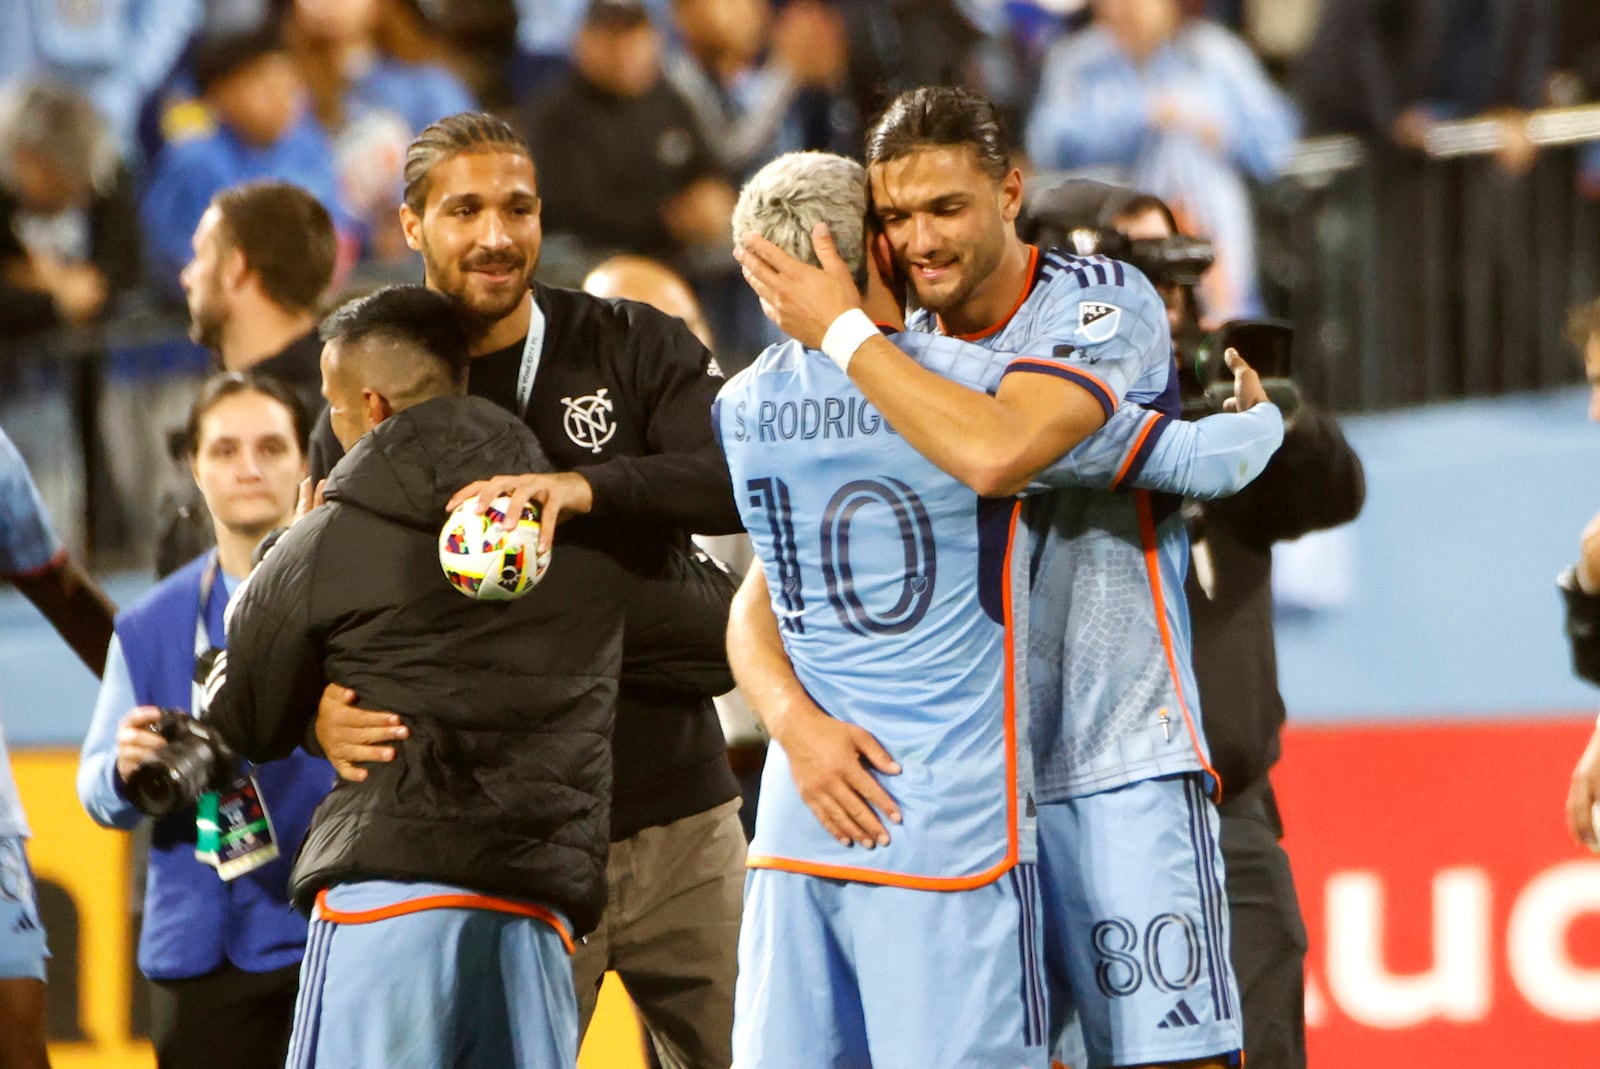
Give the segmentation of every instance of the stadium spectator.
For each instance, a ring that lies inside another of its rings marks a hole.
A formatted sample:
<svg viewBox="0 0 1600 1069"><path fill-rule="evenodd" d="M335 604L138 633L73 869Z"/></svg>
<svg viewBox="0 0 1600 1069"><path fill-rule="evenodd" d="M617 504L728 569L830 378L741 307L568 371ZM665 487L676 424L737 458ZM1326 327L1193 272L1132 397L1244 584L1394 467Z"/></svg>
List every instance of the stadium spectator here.
<svg viewBox="0 0 1600 1069"><path fill-rule="evenodd" d="M734 195L683 96L661 77L662 37L642 5L633 0L593 0L573 43L573 71L523 115L524 130L537 158L549 161L539 174L544 226L550 235L576 242L590 263L614 251L634 252L667 260L696 244L723 243Z"/></svg>
<svg viewBox="0 0 1600 1069"><path fill-rule="evenodd" d="M128 172L121 164L110 131L85 97L62 82L34 82L12 86L0 108L0 267L0 333L11 335L68 324L79 325L99 319L118 295L138 283L139 237Z"/></svg>
<svg viewBox="0 0 1600 1069"><path fill-rule="evenodd" d="M322 411L320 360L321 344L316 335L321 303L333 279L337 243L330 214L313 196L291 183L263 180L226 189L214 196L192 238L193 257L180 275L190 314L190 338L210 351L219 369L272 377L293 390L307 414ZM163 526L156 557L156 575L163 577L212 546L212 524L198 490L187 490L160 509Z"/></svg>
<svg viewBox="0 0 1600 1069"><path fill-rule="evenodd" d="M140 113L146 102L164 82L202 22L205 7L201 0L105 0L90 4L17 1L0 5L0 84L35 78L48 78L76 86L92 100L110 126L124 154L134 153Z"/></svg>
<svg viewBox="0 0 1600 1069"><path fill-rule="evenodd" d="M591 0L514 0L516 15L516 46L511 81L516 98L526 101L543 94L556 80L570 71L572 46ZM657 27L667 26L670 0L643 0Z"/></svg>
<svg viewBox="0 0 1600 1069"><path fill-rule="evenodd" d="M1595 516L1582 532L1579 561L1560 576L1559 582L1566 608L1566 626L1576 674L1590 682L1600 686L1600 515ZM1600 805L1600 722L1573 772L1567 800L1567 820L1574 835L1582 844L1600 853L1600 824L1595 806ZM1591 393L1589 412L1590 420L1600 422L1600 298L1581 307L1571 316L1570 337L1582 353Z"/></svg>
<svg viewBox="0 0 1600 1069"><path fill-rule="evenodd" d="M419 285L388 288L340 308L323 324L323 362L332 426L348 453L331 474L321 505L284 537L255 572L231 620L225 672L212 676L208 720L239 753L256 760L282 759L304 737L329 676L357 682L372 699L401 712L414 740L363 782L341 784L318 813L294 867L292 896L313 918L290 1065L539 1067L575 1064L578 1032L570 959L574 938L592 930L604 906L610 733L621 647L621 587L616 565L598 550L563 541L540 584L515 601L491 606L464 597L439 571L439 529L455 487L498 470L549 469L541 448L519 417L481 398L467 397L468 336L448 299Z"/></svg>
<svg viewBox="0 0 1600 1069"><path fill-rule="evenodd" d="M0 337L7 341L7 356L0 363L0 418L30 466L52 515L75 518L67 533L76 549L85 546L86 466L77 414L79 369L61 358L98 347L91 338L44 333L62 326L78 327L100 322L140 277L139 228L130 180L109 127L90 102L63 82L20 82L0 93Z"/></svg>
<svg viewBox="0 0 1600 1069"><path fill-rule="evenodd" d="M106 644L110 641L113 606L67 553L48 520L44 506L21 457L4 433L0 430L0 575L21 589L96 675L103 670ZM49 1069L46 1046L46 934L39 916L36 890L25 852L29 831L0 730L0 1065L22 1069Z"/></svg>
<svg viewBox="0 0 1600 1069"><path fill-rule="evenodd" d="M1557 10L1552 0L1326 0L1312 41L1296 63L1293 85L1309 134L1352 133L1374 142L1421 150L1432 127L1439 121L1485 115L1500 118L1503 142L1497 158L1506 172L1519 175L1532 165L1535 149L1524 133L1525 112L1541 105L1555 61Z"/></svg>
<svg viewBox="0 0 1600 1069"><path fill-rule="evenodd" d="M333 140L342 206L358 224L365 254L387 260L410 259L392 209L401 189L405 149L411 138L432 122L447 115L477 109L477 103L463 82L433 53L419 13L403 0L289 0L284 37L309 92L314 114Z"/></svg>
<svg viewBox="0 0 1600 1069"><path fill-rule="evenodd" d="M1217 322L1260 312L1253 221L1244 175L1266 181L1282 167L1297 137L1297 119L1290 101L1268 80L1260 64L1243 43L1219 26L1184 16L1178 0L1096 0L1092 25L1058 42L1047 55L1039 92L1026 129L1026 151L1040 169L1116 168L1122 181L1165 198L1191 231L1212 237L1218 247L1218 262L1201 290L1206 317Z"/></svg>
<svg viewBox="0 0 1600 1069"><path fill-rule="evenodd" d="M138 953L138 966L151 983L151 1033L160 1069L193 1069L223 1065L277 1069L284 1064L306 930L306 921L289 908L288 873L314 810L334 780L326 765L302 751L257 768L215 797L217 812L259 796L269 815L274 850L253 851L222 869L197 857L199 813L194 803L154 821ZM209 380L194 402L188 430L191 469L213 519L216 548L168 577L118 616L91 725L84 741L77 778L78 797L91 817L104 827L131 830L145 819L125 790L133 771L168 744L154 729L166 708L186 714L196 712L197 677L224 644L224 610L251 567L252 554L269 532L290 522L304 468L305 417L293 393L275 381L226 373Z"/></svg>
<svg viewBox="0 0 1600 1069"><path fill-rule="evenodd" d="M829 5L818 0L793 0L774 13L768 0L672 0L672 16L677 44L665 61L666 78L691 106L704 138L729 176L743 177L782 152L829 146L813 132L820 126L827 138L834 93L842 88L848 63L848 47L843 20Z"/></svg>
<svg viewBox="0 0 1600 1069"><path fill-rule="evenodd" d="M1156 494L1063 490L1031 498L1026 518L1031 538L1028 657L1041 887L1050 909L1043 922L1050 976L1081 1015L1092 1064L1222 1066L1235 1060L1241 1041L1235 980L1227 958L1216 812L1204 791L1212 773L1201 736L1182 591L1188 539L1174 501ZM946 381L877 333L859 329L859 294L823 232L813 235L824 269L809 268L753 234L743 236L738 256L748 278L781 328L808 347L822 347L893 427L920 453L985 497L1013 494L1098 428L1125 402L1150 405L1171 418L1178 393L1164 304L1143 275L1113 262L1044 257L1015 233L1023 179L1006 154L1003 129L991 104L963 90L931 87L897 97L868 135L872 211L895 263L922 305L907 327L980 341L985 350L1017 355L999 367L993 395ZM1181 916L1193 982L1181 994L1187 1016L1168 994L1097 982L1090 929L1105 916L1125 917L1130 939L1161 933L1167 913ZM871 811L847 789L826 793L867 817ZM1159 1023L1174 1011L1187 1027L1159 1030Z"/></svg>
<svg viewBox="0 0 1600 1069"><path fill-rule="evenodd" d="M501 477L481 488L484 502L503 491L522 501L536 496L564 542L602 547L628 570L638 590L628 604L614 749L611 854L628 878L611 884L607 915L573 960L582 1026L587 1027L604 970L614 968L638 1005L664 1065L727 1066L744 854L737 795L711 698L732 688L722 639L733 588L724 574L688 552L688 532L725 533L739 529L727 472L711 432L709 413L719 381L706 351L679 321L639 304L609 301L531 281L540 252L539 187L528 145L500 119L470 113L441 120L412 142L403 221L409 241L423 256L426 284L451 298L468 329L472 360L468 390L522 416L559 472ZM391 760L404 728L390 715L351 708L355 692L332 686L319 709L318 737L342 776L360 780L368 771L357 763Z"/></svg>
<svg viewBox="0 0 1600 1069"><path fill-rule="evenodd" d="M156 159L141 201L149 283L161 292L172 293L182 266L190 259L192 236L213 196L223 189L256 179L274 178L299 184L331 210L339 202L331 148L325 132L307 108L305 87L274 26L269 25L249 32L204 39L196 49L195 80L216 126L211 132L168 144Z"/></svg>

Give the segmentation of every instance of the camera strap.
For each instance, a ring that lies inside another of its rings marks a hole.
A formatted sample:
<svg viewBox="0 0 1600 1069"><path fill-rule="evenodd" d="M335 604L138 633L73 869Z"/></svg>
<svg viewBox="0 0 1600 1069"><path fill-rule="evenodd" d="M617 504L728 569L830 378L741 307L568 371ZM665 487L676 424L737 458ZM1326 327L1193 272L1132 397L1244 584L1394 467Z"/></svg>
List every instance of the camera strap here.
<svg viewBox="0 0 1600 1069"><path fill-rule="evenodd" d="M223 880L230 880L261 867L279 856L274 829L253 771L248 771L220 791L206 791L197 800L195 857L215 869ZM217 556L212 550L200 578L194 649L196 666L210 662L225 643L224 615L227 597L215 597L219 567ZM198 717L204 713L203 678L192 679L191 712Z"/></svg>
<svg viewBox="0 0 1600 1069"><path fill-rule="evenodd" d="M212 652L222 648L225 640L224 619L226 597L212 604L219 568L216 552L212 550L201 573L194 641L194 654L196 666L211 659ZM205 708L204 681L199 671L191 672L191 714L197 717L202 716Z"/></svg>

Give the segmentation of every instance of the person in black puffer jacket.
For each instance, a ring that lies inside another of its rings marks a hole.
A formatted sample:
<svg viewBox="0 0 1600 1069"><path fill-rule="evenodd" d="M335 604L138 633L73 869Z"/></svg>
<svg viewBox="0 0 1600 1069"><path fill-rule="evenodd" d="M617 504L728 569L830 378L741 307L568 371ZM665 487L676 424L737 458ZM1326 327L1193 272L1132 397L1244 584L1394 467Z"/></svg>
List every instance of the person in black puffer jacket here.
<svg viewBox="0 0 1600 1069"><path fill-rule="evenodd" d="M404 718L412 740L362 782L341 781L318 809L292 875L291 894L303 909L315 904L292 1050L308 1045L317 1064L402 1064L391 1059L401 1036L422 1065L534 1066L576 1062L577 1014L568 957L574 936L593 929L605 904L611 764L609 745L620 662L622 581L609 557L583 545L558 544L541 584L516 601L489 603L466 599L444 578L437 560L438 535L450 496L464 483L504 470L550 470L532 432L503 407L464 394L468 346L446 298L417 286L385 289L334 314L323 327L325 381L334 428L349 451L328 479L325 499L281 539L237 594L226 658L211 679L208 718L227 745L254 761L287 753L303 738L329 678L345 681Z"/></svg>

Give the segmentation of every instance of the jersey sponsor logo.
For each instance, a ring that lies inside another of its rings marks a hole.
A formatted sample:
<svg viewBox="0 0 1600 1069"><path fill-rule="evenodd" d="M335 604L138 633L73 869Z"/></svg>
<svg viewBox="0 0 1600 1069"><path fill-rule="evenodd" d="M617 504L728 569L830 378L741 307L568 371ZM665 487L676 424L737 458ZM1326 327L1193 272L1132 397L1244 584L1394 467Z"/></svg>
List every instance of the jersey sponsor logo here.
<svg viewBox="0 0 1600 1069"><path fill-rule="evenodd" d="M1084 301L1079 303L1079 330L1088 341L1096 343L1107 341L1115 335L1120 324L1121 308L1104 302Z"/></svg>
<svg viewBox="0 0 1600 1069"><path fill-rule="evenodd" d="M615 404L608 396L608 389L601 387L592 394L579 397L562 397L561 401L566 410L563 420L564 429L570 440L580 447L598 454L615 433L616 426L611 417Z"/></svg>

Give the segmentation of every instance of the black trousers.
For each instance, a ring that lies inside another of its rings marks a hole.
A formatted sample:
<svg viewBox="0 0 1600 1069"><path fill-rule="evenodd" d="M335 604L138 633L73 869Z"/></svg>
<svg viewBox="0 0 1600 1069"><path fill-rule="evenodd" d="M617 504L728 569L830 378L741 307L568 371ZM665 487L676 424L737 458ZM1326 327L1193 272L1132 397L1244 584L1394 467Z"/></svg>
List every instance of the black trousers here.
<svg viewBox="0 0 1600 1069"><path fill-rule="evenodd" d="M178 980L151 981L151 1033L160 1069L282 1069L286 1061L299 978L299 965L266 973L249 973L229 963L204 976Z"/></svg>
<svg viewBox="0 0 1600 1069"><path fill-rule="evenodd" d="M1245 1050L1249 1069L1305 1069L1304 972L1307 938L1288 858L1279 841L1281 827L1269 785L1263 792L1250 792L1219 807L1231 931L1232 959L1239 985L1245 1036Z"/></svg>

